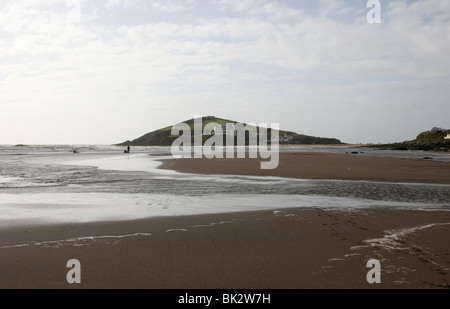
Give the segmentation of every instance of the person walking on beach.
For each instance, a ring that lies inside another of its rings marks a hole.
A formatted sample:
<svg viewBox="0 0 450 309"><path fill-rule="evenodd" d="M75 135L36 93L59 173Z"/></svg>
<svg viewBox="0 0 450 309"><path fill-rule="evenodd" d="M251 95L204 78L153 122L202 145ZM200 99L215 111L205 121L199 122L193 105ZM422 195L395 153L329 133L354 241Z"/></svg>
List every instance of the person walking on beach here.
<svg viewBox="0 0 450 309"><path fill-rule="evenodd" d="M127 149L127 153L130 153L130 146L128 144Z"/></svg>

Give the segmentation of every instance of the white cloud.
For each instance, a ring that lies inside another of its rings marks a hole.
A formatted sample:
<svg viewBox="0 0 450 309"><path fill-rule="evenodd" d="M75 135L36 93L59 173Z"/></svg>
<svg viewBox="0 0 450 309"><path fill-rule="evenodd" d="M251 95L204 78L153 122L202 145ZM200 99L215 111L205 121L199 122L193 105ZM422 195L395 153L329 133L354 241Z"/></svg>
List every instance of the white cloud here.
<svg viewBox="0 0 450 309"><path fill-rule="evenodd" d="M318 0L319 4L319 16L323 18L327 18L340 17L350 14L357 15L355 16L361 15L361 17L365 17L365 14L361 7L362 6L353 6L349 5L349 1L341 0ZM361 3L366 3L366 1L361 1Z"/></svg>
<svg viewBox="0 0 450 309"><path fill-rule="evenodd" d="M0 11L0 47L0 129L9 131L11 138L0 143L13 142L28 135L24 129L30 124L50 135L41 137L52 143L51 131L54 123L61 125L68 121L82 122L84 118L89 119L82 131L87 132L76 142L118 142L174 122L167 116L174 112L182 120L197 114L235 115L244 121L271 122L273 116L283 126L306 133L337 137L349 142L361 141L373 131L381 142L402 138L407 135L404 131L390 137L388 133L401 121L408 132L415 128L407 119L428 124L436 120L436 126L449 127L441 113L433 116L426 107L430 101L435 109L448 110L445 93L449 82L450 26L447 1L430 0L413 2L392 1L384 7L381 25L365 23L365 12L342 1L324 2L317 15L305 15L300 5L291 6L279 1L252 1L215 0L211 3L222 10L198 16L201 3L172 1L104 1L103 5L82 1L82 23L66 23L66 1L55 1L51 3L23 1L10 2ZM114 10L114 17L121 16L120 6L128 8L128 14L143 8L148 9L151 3L153 10L169 13L186 12L186 19L144 19L139 22L113 18L105 12ZM122 117L135 120L129 131L120 130L119 136L104 136L105 132L113 132ZM64 142L64 132L76 139L76 129L63 126L56 142ZM376 129L382 119L389 119L388 126ZM342 15L353 16L343 21ZM96 130L100 125L105 131ZM153 127L145 129L149 122Z"/></svg>
<svg viewBox="0 0 450 309"><path fill-rule="evenodd" d="M240 12L245 11L265 3L268 1L266 0L215 0L214 2L218 4L221 9L225 10L231 8L232 10Z"/></svg>
<svg viewBox="0 0 450 309"><path fill-rule="evenodd" d="M153 2L152 3L152 7L158 10L169 13L171 13L186 10L187 8L183 3L179 3L171 1L155 1Z"/></svg>
<svg viewBox="0 0 450 309"><path fill-rule="evenodd" d="M137 8L141 7L145 4L145 0L107 0L106 4L105 5L106 8L112 10L110 9L123 8Z"/></svg>

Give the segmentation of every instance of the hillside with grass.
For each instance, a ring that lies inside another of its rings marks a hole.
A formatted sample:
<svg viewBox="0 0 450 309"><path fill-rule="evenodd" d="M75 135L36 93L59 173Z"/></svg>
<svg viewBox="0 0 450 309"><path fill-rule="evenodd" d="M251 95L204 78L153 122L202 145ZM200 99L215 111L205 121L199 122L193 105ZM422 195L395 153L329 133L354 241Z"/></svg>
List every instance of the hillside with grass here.
<svg viewBox="0 0 450 309"><path fill-rule="evenodd" d="M418 134L416 138L413 140L395 143L390 144L374 145L370 146L377 148L391 150L414 150L437 151L443 151L447 152L450 148L450 139L446 139L446 135L450 134L450 130L443 129L438 127L435 127L430 130L425 131Z"/></svg>
<svg viewBox="0 0 450 309"><path fill-rule="evenodd" d="M179 129L183 129L176 124L164 128L147 133L135 139L126 141L117 145L124 146L128 145L133 146L169 146L181 135L172 135L172 128ZM279 144L305 144L309 145L320 144L343 144L341 141L335 138L317 137L300 134L290 131L279 130ZM213 116L202 117L202 133L205 126L210 123L217 124L225 129L227 123L235 124L239 122L220 118ZM190 126L191 133L191 139L193 145L194 143L194 119L190 119L182 122ZM203 133L201 138L203 143L214 134L203 135ZM267 129L267 137L270 142L272 131L271 129ZM247 131L245 141L248 146L249 141L249 136ZM253 126L259 136L260 129L258 126ZM224 134L223 145L226 145L226 139ZM236 143L236 137L235 139L235 145ZM244 125L248 124L242 123Z"/></svg>
<svg viewBox="0 0 450 309"><path fill-rule="evenodd" d="M435 127L430 130L422 132L416 137L415 141L440 141L444 140L447 135L450 134L450 130L445 130L441 128Z"/></svg>

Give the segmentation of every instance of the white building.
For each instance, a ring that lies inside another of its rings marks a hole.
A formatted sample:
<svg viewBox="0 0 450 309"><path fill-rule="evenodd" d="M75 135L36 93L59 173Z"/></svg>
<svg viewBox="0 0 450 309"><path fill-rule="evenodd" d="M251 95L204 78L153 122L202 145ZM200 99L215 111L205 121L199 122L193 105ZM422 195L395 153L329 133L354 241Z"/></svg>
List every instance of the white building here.
<svg viewBox="0 0 450 309"><path fill-rule="evenodd" d="M279 138L280 143L281 142L285 142L287 143L293 140L293 137L294 136L285 134Z"/></svg>
<svg viewBox="0 0 450 309"><path fill-rule="evenodd" d="M444 139L449 140L450 140L450 134L446 134L448 135L444 137Z"/></svg>

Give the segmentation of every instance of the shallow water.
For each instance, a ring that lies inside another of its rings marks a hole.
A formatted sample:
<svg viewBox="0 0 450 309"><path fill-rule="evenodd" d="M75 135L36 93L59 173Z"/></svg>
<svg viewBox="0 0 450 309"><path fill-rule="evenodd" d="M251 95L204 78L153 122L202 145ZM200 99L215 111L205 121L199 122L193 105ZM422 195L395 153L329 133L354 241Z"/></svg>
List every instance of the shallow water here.
<svg viewBox="0 0 450 309"><path fill-rule="evenodd" d="M298 207L354 208L383 206L396 207L418 207L422 209L449 209L450 197L450 185L386 183L358 181L311 180L270 177L179 174L173 171L157 169L162 158L170 158L170 149L166 147L133 147L131 155L123 154L122 147L93 145L76 147L80 153L72 154L70 146L0 146L0 226L46 222L77 222L130 219L157 216L161 216ZM284 147L281 151L318 151L343 153L354 151L351 147ZM421 158L423 152L393 153L368 150L361 155L391 156ZM448 154L440 154L439 160L450 161Z"/></svg>

